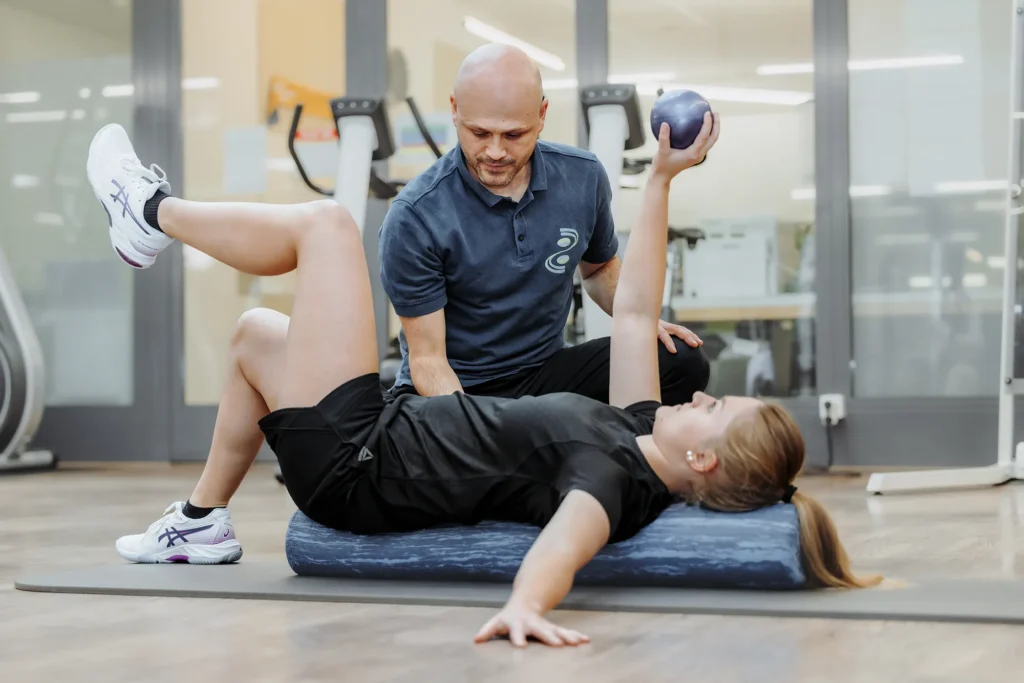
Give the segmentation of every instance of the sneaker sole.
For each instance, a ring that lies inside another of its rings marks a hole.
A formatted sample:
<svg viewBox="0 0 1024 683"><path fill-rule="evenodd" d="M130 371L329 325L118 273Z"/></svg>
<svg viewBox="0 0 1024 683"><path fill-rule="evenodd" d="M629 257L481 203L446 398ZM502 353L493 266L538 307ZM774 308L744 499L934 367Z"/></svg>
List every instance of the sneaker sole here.
<svg viewBox="0 0 1024 683"><path fill-rule="evenodd" d="M148 564L177 564L181 563L197 565L204 565L227 564L239 561L243 554L240 543L236 540L213 545L187 545L169 548L156 553L145 553L136 555L118 550L119 554L125 559L135 563Z"/></svg>

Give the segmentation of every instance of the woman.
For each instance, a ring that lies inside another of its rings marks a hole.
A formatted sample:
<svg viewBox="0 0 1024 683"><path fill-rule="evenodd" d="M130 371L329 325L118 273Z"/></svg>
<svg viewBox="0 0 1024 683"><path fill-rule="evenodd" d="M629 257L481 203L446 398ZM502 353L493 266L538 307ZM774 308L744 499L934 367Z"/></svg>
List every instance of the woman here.
<svg viewBox="0 0 1024 683"><path fill-rule="evenodd" d="M114 124L99 130L92 144L86 169L97 197L109 214L112 245L123 260L137 268L147 267L174 238L242 272L271 276L297 270L293 316L258 309L242 316L231 350L232 366L220 405L207 465L189 500L174 504L145 533L118 539L117 552L135 562L236 562L242 554L227 507L265 439L278 457L287 490L300 510L324 526L366 534L412 530L446 522L473 524L485 518L530 523L544 528L521 564L508 604L476 634L478 642L502 634L521 647L530 635L550 645L576 645L588 639L543 618L569 593L575 573L606 544L633 536L680 496L719 510L748 510L790 500L799 512L808 575L823 586L855 587L871 583L854 577L827 512L791 486L805 458L801 433L784 409L747 397L713 398L699 393L689 405L659 406L658 323L664 281L669 183L678 173L702 161L721 130L709 113L700 136L688 150L671 149L667 125L662 127L639 218L631 233L614 302L609 405L570 393L513 399L456 395L428 398L411 395L394 398L380 390L370 283L359 230L349 214L332 200L293 205L188 202L174 197L159 167L143 168L123 128Z"/></svg>

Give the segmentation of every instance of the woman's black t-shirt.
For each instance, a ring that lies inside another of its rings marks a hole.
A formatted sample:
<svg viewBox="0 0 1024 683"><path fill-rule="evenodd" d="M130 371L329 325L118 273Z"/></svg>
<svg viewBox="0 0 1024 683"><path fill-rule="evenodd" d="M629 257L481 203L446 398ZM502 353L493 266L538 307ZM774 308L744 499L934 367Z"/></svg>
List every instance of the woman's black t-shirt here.
<svg viewBox="0 0 1024 683"><path fill-rule="evenodd" d="M427 398L409 394L387 403L359 458L352 458L347 467L359 470L345 499L346 526L355 533L406 531L448 523L473 524L487 519L545 526L570 490L583 490L598 500L609 516L612 542L628 539L653 520L673 501L673 496L651 468L635 440L638 435L651 434L659 402L644 402L622 409L576 394L563 393L514 399L460 394Z"/></svg>

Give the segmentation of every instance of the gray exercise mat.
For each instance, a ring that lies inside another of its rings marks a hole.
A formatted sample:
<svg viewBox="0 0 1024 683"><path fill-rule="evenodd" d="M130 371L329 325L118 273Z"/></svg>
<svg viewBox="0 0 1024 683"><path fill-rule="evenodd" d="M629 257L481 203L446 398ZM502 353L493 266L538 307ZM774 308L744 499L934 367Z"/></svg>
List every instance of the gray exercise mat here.
<svg viewBox="0 0 1024 683"><path fill-rule="evenodd" d="M906 588L847 591L777 591L641 588L578 587L569 595L560 608L588 610L762 616L1024 624L1024 581L990 580L911 580ZM238 564L210 566L117 564L31 577L16 581L15 588L26 591L181 597L226 598L487 607L502 607L510 592L509 584L414 582L324 578L295 576L286 563L242 562Z"/></svg>

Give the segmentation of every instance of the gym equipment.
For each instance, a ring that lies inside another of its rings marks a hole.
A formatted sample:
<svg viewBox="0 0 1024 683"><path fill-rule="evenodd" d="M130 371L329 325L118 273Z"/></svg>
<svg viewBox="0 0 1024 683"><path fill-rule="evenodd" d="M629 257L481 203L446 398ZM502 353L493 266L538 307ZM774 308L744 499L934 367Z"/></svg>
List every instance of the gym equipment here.
<svg viewBox="0 0 1024 683"><path fill-rule="evenodd" d="M826 591L691 589L651 587L576 586L560 604L558 609L654 613L698 614L936 622L1024 624L1024 582L1017 580L965 580L913 580L906 588ZM508 599L511 587L508 583L395 581L295 576L284 562L252 562L244 560L236 565L194 566L117 564L21 578L15 581L15 589L35 592L199 598L304 601L502 608Z"/></svg>
<svg viewBox="0 0 1024 683"><path fill-rule="evenodd" d="M1024 152L1024 40L1024 3L1013 3L1011 20L1012 32L1009 127L1010 131L1008 188L1006 198L1006 224L1004 248L1005 264L1004 273L997 455L995 464L984 467L871 474L866 491L877 494L931 490L992 486L1015 480L1024 480L1024 442L1019 442L1014 450L1014 406L1016 396L1024 392L1024 377L1014 361L1018 346L1024 343L1017 335L1019 326L1024 320L1018 300L1018 279L1021 275L1020 263L1020 223L1024 220L1024 200L1021 195L1024 176L1021 157Z"/></svg>
<svg viewBox="0 0 1024 683"><path fill-rule="evenodd" d="M365 216L367 194L359 188L368 187L369 193L379 199L392 199L409 182L402 180L382 180L372 166L372 162L390 158L396 152L385 100L381 98L340 97L329 101L341 145L334 190L326 189L314 183L309 177L295 149L295 141L303 109L302 103L296 104L288 137L288 148L302 180L314 191L325 196L334 197L351 211L362 229ZM430 134L413 98L409 97L406 101L418 129L435 156L440 159L443 154ZM338 198L335 194L338 187L343 188L344 196ZM347 127L350 133L347 142L341 131ZM369 143L371 155L365 149Z"/></svg>
<svg viewBox="0 0 1024 683"><path fill-rule="evenodd" d="M607 546L575 576L577 585L660 586L783 589L798 589L807 584L801 563L798 520L794 506L781 504L744 514L714 512L681 503L672 506L633 538ZM335 531L315 523L301 513L295 513L288 527L285 549L287 559L295 574L306 576L426 581L512 581L526 553L541 531L532 525L485 521L473 526L447 526L411 532L367 536Z"/></svg>
<svg viewBox="0 0 1024 683"><path fill-rule="evenodd" d="M580 89L580 97L584 122L589 142L589 150L596 155L606 172L611 186L613 211L618 196L620 181L624 168L623 151L640 148L646 142L638 95L635 86L630 84L600 84ZM585 341L610 336L611 332L611 318L583 290L581 294Z"/></svg>
<svg viewBox="0 0 1024 683"><path fill-rule="evenodd" d="M702 128L704 115L711 111L710 104L699 94L690 90L674 90L660 95L653 105L650 118L653 135L657 140L662 123L668 123L670 127L670 145L676 149L684 149L691 146Z"/></svg>
<svg viewBox="0 0 1024 683"><path fill-rule="evenodd" d="M0 248L0 474L33 470L55 469L59 459L49 450L27 450L41 422L45 405L45 382L43 353L33 325L12 275L4 252Z"/></svg>

